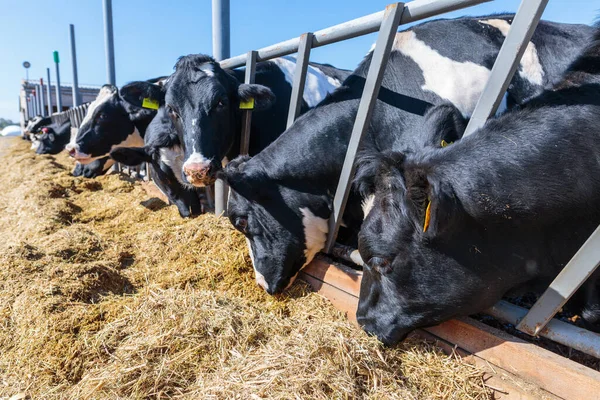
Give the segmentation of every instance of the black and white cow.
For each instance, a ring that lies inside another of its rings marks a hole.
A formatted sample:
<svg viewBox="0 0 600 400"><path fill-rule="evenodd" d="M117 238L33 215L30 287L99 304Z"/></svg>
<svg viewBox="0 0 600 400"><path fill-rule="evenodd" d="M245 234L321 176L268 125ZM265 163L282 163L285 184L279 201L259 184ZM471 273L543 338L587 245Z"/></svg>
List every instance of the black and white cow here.
<svg viewBox="0 0 600 400"><path fill-rule="evenodd" d="M43 127L39 134L32 134L32 147L36 152L38 154L57 154L63 150L70 140L71 134L71 124L70 120L66 120L62 124L54 123Z"/></svg>
<svg viewBox="0 0 600 400"><path fill-rule="evenodd" d="M427 150L413 156L394 151L365 154L359 161L357 181L365 195L374 194L370 211L363 224L359 237L359 251L366 265L362 279L357 319L364 329L387 344L395 344L416 328L431 326L455 317L480 312L491 306L511 290L547 286L600 223L600 31L595 41L568 70L563 80L554 87L515 110L490 121L472 135L443 149ZM600 269L581 288L572 303L589 327L600 332ZM454 107L443 106L432 109L427 116L428 126L434 129L445 121L462 119L460 111ZM464 122L460 125L446 124L445 130L456 129L455 135L461 136Z"/></svg>
<svg viewBox="0 0 600 400"><path fill-rule="evenodd" d="M50 118L41 116L38 115L28 121L24 131L23 138L29 140L31 139L31 135L34 134L39 133L42 127L51 124L52 122Z"/></svg>
<svg viewBox="0 0 600 400"><path fill-rule="evenodd" d="M165 108L161 107L148 127L144 138L145 146L138 148L117 148L111 151L110 156L116 161L132 167L146 162L152 165L152 178L157 187L166 195L171 203L176 205L182 218L198 215L202 212L202 205L200 201L201 190L183 181L180 173L173 173L181 170L183 162L183 153L180 149L179 140L171 119L167 114Z"/></svg>
<svg viewBox="0 0 600 400"><path fill-rule="evenodd" d="M271 145L251 159L241 159L231 163L221 176L232 186L228 209L231 223L247 236L258 284L270 293L276 293L287 287L301 269L324 247L333 194L336 188L371 57L370 53L354 73L329 97L318 106L301 117ZM486 82L513 15L496 15L425 22L397 34L372 119L364 142L375 149L388 149L399 138L405 151L419 150L423 145L421 136L411 134L410 127L422 124L425 111L433 105L450 102L466 117L472 112ZM512 82L506 97L507 106L520 103L542 91L544 86L555 82L591 38L594 30L589 26L541 22L527 49L519 70ZM341 240L347 240L357 233L362 221L361 200L359 194L352 192L343 218L349 232L342 232Z"/></svg>
<svg viewBox="0 0 600 400"><path fill-rule="evenodd" d="M77 162L73 171L72 170L72 175L76 177L81 176L88 178L94 178L108 173L111 168L114 164L114 160L107 156L105 157L101 157L92 161L92 162L85 164L86 165Z"/></svg>
<svg viewBox="0 0 600 400"><path fill-rule="evenodd" d="M132 95L123 91L123 96L133 100L137 95L139 104L146 97L157 100L171 118L179 139L180 148L184 155L182 168L174 171L184 182L200 187L213 184L216 172L220 170L224 159L231 159L239 154L242 119L240 104L250 104L255 112L252 119L249 154L256 154L279 136L285 129L295 63L293 58L284 57L257 64L255 84L244 84L244 70L224 70L211 57L204 55L188 55L178 60L174 72L163 87L141 82L129 87L136 92ZM340 79L351 73L328 65L311 63L304 92L303 112L317 104L342 83Z"/></svg>
<svg viewBox="0 0 600 400"><path fill-rule="evenodd" d="M146 128L156 114L156 110L151 108L135 107L121 97L117 87L110 85L103 85L97 97L90 105L77 133L66 147L70 155L81 164L85 165L102 158L106 158L112 149L119 147L140 147L144 145L143 138Z"/></svg>

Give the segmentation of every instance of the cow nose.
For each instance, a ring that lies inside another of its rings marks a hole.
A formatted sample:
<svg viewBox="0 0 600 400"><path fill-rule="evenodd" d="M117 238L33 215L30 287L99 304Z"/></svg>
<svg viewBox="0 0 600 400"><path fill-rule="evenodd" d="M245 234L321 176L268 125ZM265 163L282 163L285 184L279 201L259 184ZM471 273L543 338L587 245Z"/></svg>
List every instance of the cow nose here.
<svg viewBox="0 0 600 400"><path fill-rule="evenodd" d="M70 148L68 152L69 156L71 157L75 157L76 153L76 149L74 148Z"/></svg>
<svg viewBox="0 0 600 400"><path fill-rule="evenodd" d="M210 163L191 163L184 165L183 171L186 176L189 182L193 184L205 184L207 180L211 177L213 171L211 170L213 169Z"/></svg>

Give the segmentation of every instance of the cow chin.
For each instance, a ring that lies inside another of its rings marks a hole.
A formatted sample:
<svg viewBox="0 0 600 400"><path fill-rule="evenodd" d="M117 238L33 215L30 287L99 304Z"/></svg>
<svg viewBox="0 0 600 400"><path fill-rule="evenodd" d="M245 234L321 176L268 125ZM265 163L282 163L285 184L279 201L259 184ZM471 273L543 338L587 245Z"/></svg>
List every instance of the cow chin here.
<svg viewBox="0 0 600 400"><path fill-rule="evenodd" d="M186 176L187 180L192 186L197 187L204 187L212 185L216 180L216 178L208 176L200 177L197 178L193 176Z"/></svg>

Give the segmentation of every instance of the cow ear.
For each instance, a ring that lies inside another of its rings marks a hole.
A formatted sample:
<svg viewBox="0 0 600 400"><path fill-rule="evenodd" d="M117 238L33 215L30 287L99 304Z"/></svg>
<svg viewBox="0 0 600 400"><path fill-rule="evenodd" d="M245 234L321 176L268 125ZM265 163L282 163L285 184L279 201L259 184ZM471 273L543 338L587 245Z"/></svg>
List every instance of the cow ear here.
<svg viewBox="0 0 600 400"><path fill-rule="evenodd" d="M257 111L261 111L266 110L272 107L276 101L276 97L272 91L266 86L255 84L240 84L238 88L238 96L241 109L251 109Z"/></svg>
<svg viewBox="0 0 600 400"><path fill-rule="evenodd" d="M122 147L113 149L109 154L112 159L120 163L130 166L136 166L141 164L144 162L151 162L152 158L150 153L145 147L139 148L134 148Z"/></svg>
<svg viewBox="0 0 600 400"><path fill-rule="evenodd" d="M355 177L353 181L354 186L365 199L376 192L379 184L389 184L399 173L406 158L403 153L392 151L387 151L379 152L374 149L366 149L358 153L356 163L357 167Z"/></svg>
<svg viewBox="0 0 600 400"><path fill-rule="evenodd" d="M132 82L122 87L120 91L120 96L122 100L136 107L141 108L157 109L164 104L165 94L162 87L145 81L140 81L138 82Z"/></svg>
<svg viewBox="0 0 600 400"><path fill-rule="evenodd" d="M421 232L424 238L433 238L451 231L454 226L457 226L457 220L464 214L461 210L456 198L452 191L451 185L441 181L430 172L427 166L419 165L407 165L403 173L406 187L406 194L407 208L417 230Z"/></svg>
<svg viewBox="0 0 600 400"><path fill-rule="evenodd" d="M425 115L421 130L423 130L422 136L426 140L428 145L435 147L445 147L461 139L465 131L468 121L456 107L449 103L433 106Z"/></svg>
<svg viewBox="0 0 600 400"><path fill-rule="evenodd" d="M224 169L217 173L217 178L222 179L236 192L249 199L257 199L263 197L263 187L260 182L264 176L261 170L257 170L251 166L248 166L247 163L251 158L247 156L240 156L228 163Z"/></svg>

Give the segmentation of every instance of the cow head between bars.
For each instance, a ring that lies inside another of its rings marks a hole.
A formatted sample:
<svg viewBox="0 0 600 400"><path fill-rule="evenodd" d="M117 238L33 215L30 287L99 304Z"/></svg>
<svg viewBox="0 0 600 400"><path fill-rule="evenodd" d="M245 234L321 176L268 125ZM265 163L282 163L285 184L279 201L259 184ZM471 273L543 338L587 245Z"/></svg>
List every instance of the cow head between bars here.
<svg viewBox="0 0 600 400"><path fill-rule="evenodd" d="M188 55L179 59L175 66L175 71L169 78L167 83L162 87L143 82L139 82L122 91L124 96L128 96L130 90L135 90L156 101L165 108L174 125L184 152L184 161L181 173L184 181L195 186L200 187L214 183L217 173L221 168L223 159L233 146L237 134L240 130L240 103L250 103L255 111L270 109L275 100L275 96L271 90L265 86L256 84L244 84L239 82L232 72L223 69L211 57L203 55Z"/></svg>

